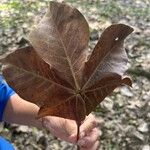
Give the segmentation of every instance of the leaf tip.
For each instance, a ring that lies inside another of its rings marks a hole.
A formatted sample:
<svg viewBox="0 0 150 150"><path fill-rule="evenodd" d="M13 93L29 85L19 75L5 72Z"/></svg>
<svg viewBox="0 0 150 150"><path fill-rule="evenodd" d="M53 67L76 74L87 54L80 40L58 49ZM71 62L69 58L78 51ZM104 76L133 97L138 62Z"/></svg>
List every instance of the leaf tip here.
<svg viewBox="0 0 150 150"><path fill-rule="evenodd" d="M132 82L130 78L129 77L125 77L124 79L123 77L122 83L131 87L132 87Z"/></svg>

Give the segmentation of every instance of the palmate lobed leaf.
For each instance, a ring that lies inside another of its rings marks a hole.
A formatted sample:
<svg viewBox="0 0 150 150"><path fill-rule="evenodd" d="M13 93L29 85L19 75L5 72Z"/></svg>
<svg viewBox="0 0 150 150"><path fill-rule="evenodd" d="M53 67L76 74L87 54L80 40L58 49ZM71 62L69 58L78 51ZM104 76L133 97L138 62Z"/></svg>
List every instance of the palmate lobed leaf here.
<svg viewBox="0 0 150 150"><path fill-rule="evenodd" d="M121 24L112 25L104 31L99 41L95 47L88 61L86 55L87 51L86 49L89 38L89 28L87 23L83 16L77 9L69 7L68 5L55 2L51 2L49 10L42 20L31 32L29 38L32 46L30 46L17 50L3 59L3 73L7 81L16 91L23 98L40 106L40 110L37 117L44 117L42 116L52 115L76 120L77 122L81 122L90 112L94 110L97 105L117 87L124 84L131 86L131 80L127 77L122 77L127 69L127 57L123 45L124 40L133 30L131 27Z"/></svg>

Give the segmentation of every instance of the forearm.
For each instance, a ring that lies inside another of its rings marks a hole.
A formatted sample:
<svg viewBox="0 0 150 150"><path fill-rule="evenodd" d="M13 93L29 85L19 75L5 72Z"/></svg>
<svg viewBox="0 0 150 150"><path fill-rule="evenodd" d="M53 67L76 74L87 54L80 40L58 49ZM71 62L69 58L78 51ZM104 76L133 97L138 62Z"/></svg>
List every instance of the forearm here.
<svg viewBox="0 0 150 150"><path fill-rule="evenodd" d="M39 107L34 104L24 100L21 98L16 94L15 94L11 96L10 99L7 104L4 112L3 120L6 122L18 124L24 125L33 126L40 128L42 127L42 124L40 120L36 119L39 108Z"/></svg>

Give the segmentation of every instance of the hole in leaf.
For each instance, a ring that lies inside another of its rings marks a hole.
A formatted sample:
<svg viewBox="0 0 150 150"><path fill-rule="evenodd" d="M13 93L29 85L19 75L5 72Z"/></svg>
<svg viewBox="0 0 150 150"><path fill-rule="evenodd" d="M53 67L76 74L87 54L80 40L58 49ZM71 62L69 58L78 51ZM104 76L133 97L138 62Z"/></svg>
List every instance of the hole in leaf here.
<svg viewBox="0 0 150 150"><path fill-rule="evenodd" d="M118 41L120 39L117 37L116 36L115 41Z"/></svg>

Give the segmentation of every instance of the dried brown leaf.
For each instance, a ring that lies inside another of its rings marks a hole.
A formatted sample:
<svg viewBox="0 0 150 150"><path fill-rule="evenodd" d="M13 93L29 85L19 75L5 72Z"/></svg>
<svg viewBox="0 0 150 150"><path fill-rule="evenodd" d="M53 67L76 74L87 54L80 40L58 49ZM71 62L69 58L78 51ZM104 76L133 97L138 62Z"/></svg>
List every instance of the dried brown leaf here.
<svg viewBox="0 0 150 150"><path fill-rule="evenodd" d="M37 116L41 117L51 115L72 119L76 120L79 124L91 111L93 111L98 104L117 87L125 84L131 86L131 80L127 77L122 77L127 69L127 56L123 46L124 39L134 30L127 25L119 24L113 25L107 28L103 33L98 43L95 47L88 61L86 59L87 47L89 36L89 30L87 22L78 10L70 7L68 5L55 2L51 2L50 8L42 20L30 33L30 41L33 47L27 47L16 51L5 58L4 61L3 73L8 83L24 98L40 106L40 110Z"/></svg>
<svg viewBox="0 0 150 150"><path fill-rule="evenodd" d="M48 11L44 17L41 21L31 32L29 38L31 43L35 49L43 59L46 62L51 66L60 72L61 76L62 77L68 82L71 84L74 89L79 89L80 88L80 84L81 70L83 67L84 63L86 59L86 54L85 56L86 49L89 39L89 29L88 24L83 16L77 9L69 7L68 5L55 2L51 2Z"/></svg>

